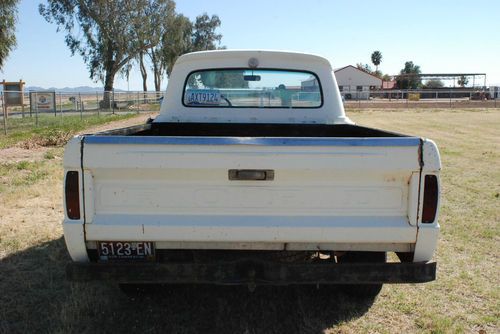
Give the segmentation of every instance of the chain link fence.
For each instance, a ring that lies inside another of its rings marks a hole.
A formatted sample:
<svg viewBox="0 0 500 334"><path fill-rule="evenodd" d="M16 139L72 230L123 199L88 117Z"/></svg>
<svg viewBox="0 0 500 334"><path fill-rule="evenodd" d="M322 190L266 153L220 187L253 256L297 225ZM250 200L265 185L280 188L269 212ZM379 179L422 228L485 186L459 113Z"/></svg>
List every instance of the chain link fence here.
<svg viewBox="0 0 500 334"><path fill-rule="evenodd" d="M365 108L431 108L500 108L500 92L491 93L487 91L459 90L448 90L446 89L432 90L378 90L342 92L345 107L354 109Z"/></svg>
<svg viewBox="0 0 500 334"><path fill-rule="evenodd" d="M2 106L2 112L0 116L4 134L14 131L25 129L30 129L68 122L76 122L87 118L100 117L108 115L159 111L164 92L145 92L139 91L127 92L11 92L0 91L0 102ZM379 90L341 92L344 102L344 106L348 109L377 108L500 108L500 92L495 91L493 95L483 91L438 89L440 90ZM8 94L18 94L23 103L16 106L4 107Z"/></svg>
<svg viewBox="0 0 500 334"><path fill-rule="evenodd" d="M158 111L165 92L47 92L43 91L33 92L26 92L0 91L0 102L2 109L0 117L4 135L12 131L18 131L54 125L62 125L68 122L74 123L80 120L111 115ZM21 102L14 106L4 103L10 98L16 95Z"/></svg>

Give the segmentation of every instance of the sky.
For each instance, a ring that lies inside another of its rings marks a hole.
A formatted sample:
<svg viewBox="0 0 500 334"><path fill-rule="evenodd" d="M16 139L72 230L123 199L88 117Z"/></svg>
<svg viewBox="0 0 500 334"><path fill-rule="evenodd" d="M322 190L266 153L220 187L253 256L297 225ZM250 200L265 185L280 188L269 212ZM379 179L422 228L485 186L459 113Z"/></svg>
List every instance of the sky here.
<svg viewBox="0 0 500 334"><path fill-rule="evenodd" d="M406 61L411 61L420 66L423 73L464 73L478 72L487 74L487 85L500 85L500 0L484 0L479 2L459 0L383 1L358 0L354 1L320 0L255 0L247 1L225 0L177 0L177 11L193 19L206 11L209 15L216 14L220 17L222 24L218 31L223 35L221 44L230 49L261 49L288 50L318 54L329 59L334 68L368 62L372 67L370 56L373 51L380 50L383 56L379 70L390 75L399 73ZM57 32L57 25L46 22L38 13L39 0L21 0L18 9L18 23L16 29L18 44L7 60L0 78L9 81L24 80L27 86L53 87L104 86L89 79L89 71L80 55L72 56L64 40L64 31ZM135 68L128 81L118 76L115 80L115 88L135 90L142 90L142 80L139 72ZM148 76L148 89L153 89L152 75Z"/></svg>

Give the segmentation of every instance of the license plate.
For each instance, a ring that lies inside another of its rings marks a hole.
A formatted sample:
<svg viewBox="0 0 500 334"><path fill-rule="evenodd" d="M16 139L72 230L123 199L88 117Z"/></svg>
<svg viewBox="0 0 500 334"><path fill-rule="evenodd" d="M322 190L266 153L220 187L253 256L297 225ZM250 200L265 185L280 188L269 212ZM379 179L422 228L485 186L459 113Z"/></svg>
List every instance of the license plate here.
<svg viewBox="0 0 500 334"><path fill-rule="evenodd" d="M155 251L153 242L128 242L115 241L111 242L98 242L98 249L99 259L102 261L126 260L143 261L153 261L155 258Z"/></svg>
<svg viewBox="0 0 500 334"><path fill-rule="evenodd" d="M205 89L206 90L199 89L201 90L190 90L186 91L186 95L185 96L187 104L219 105L221 96L219 91L215 90L211 90Z"/></svg>

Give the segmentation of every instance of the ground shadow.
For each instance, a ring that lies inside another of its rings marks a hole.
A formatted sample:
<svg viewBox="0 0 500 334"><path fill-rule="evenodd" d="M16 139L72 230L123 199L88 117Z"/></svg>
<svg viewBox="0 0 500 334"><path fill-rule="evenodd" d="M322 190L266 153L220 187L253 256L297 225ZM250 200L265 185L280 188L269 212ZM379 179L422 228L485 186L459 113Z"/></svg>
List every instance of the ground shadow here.
<svg viewBox="0 0 500 334"><path fill-rule="evenodd" d="M360 317L371 307L373 300L353 299L334 289L317 289L313 287L259 287L252 293L245 287L209 286L170 286L156 287L139 296L131 297L123 294L116 284L102 282L88 283L70 283L65 280L64 267L69 260L62 237L9 256L2 260L0 268L0 291L2 291L0 307L0 331L7 333L26 332L99 332L179 333L320 333L342 321Z"/></svg>

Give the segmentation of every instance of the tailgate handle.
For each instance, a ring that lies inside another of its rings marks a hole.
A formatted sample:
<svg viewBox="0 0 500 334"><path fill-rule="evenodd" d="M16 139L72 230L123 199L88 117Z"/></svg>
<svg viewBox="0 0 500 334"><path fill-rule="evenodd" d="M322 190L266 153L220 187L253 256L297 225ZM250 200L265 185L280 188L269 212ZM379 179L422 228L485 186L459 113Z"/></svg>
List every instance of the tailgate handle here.
<svg viewBox="0 0 500 334"><path fill-rule="evenodd" d="M265 181L274 180L274 170L268 170L246 169L232 169L228 170L228 179L230 180L254 181Z"/></svg>

